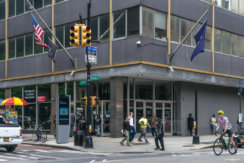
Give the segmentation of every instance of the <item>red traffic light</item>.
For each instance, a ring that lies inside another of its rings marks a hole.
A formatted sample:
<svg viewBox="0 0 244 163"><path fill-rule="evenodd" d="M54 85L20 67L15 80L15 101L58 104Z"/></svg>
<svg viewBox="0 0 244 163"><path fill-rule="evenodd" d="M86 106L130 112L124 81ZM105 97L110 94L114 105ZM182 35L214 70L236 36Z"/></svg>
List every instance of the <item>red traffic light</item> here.
<svg viewBox="0 0 244 163"><path fill-rule="evenodd" d="M74 31L75 29L74 25L73 27L72 25L71 30Z"/></svg>
<svg viewBox="0 0 244 163"><path fill-rule="evenodd" d="M90 27L86 27L86 31L90 31Z"/></svg>

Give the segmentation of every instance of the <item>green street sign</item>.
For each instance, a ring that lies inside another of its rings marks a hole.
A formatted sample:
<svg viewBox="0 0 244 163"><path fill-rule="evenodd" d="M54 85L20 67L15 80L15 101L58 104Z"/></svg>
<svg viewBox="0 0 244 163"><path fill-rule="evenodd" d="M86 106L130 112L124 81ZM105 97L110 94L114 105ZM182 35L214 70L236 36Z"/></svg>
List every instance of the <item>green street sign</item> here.
<svg viewBox="0 0 244 163"><path fill-rule="evenodd" d="M87 81L80 81L80 85L82 86L87 85Z"/></svg>
<svg viewBox="0 0 244 163"><path fill-rule="evenodd" d="M100 77L98 76L91 76L91 79L89 80L95 81L96 80L100 80Z"/></svg>

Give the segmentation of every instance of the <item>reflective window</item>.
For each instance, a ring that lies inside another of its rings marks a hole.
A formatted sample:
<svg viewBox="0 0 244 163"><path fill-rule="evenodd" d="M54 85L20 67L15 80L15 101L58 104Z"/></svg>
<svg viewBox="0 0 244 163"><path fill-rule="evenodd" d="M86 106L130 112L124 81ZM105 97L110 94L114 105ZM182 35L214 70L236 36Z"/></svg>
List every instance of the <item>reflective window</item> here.
<svg viewBox="0 0 244 163"><path fill-rule="evenodd" d="M20 36L16 38L16 58L21 57L25 56L24 55L24 36Z"/></svg>
<svg viewBox="0 0 244 163"><path fill-rule="evenodd" d="M153 99L153 81L151 80L138 80L140 79L136 80L136 84L135 88L136 92L136 99Z"/></svg>
<svg viewBox="0 0 244 163"><path fill-rule="evenodd" d="M57 37L63 46L64 42L64 26L63 25L61 26L57 26L56 29L56 37ZM61 47L57 42L58 49L61 49Z"/></svg>
<svg viewBox="0 0 244 163"><path fill-rule="evenodd" d="M52 36L48 29L47 29L43 32L45 32L44 37L44 43L48 45L49 43L49 37L52 41ZM48 50L48 48L44 48L44 51L47 52Z"/></svg>
<svg viewBox="0 0 244 163"><path fill-rule="evenodd" d="M231 3L231 7L234 12L238 13L239 11L239 7L238 0L232 0Z"/></svg>
<svg viewBox="0 0 244 163"><path fill-rule="evenodd" d="M68 23L70 24L66 24L65 27L65 47L70 47L70 32L71 26L72 26L76 23Z"/></svg>
<svg viewBox="0 0 244 163"><path fill-rule="evenodd" d="M231 54L237 56L239 56L239 49L238 40L238 36L234 34L231 34Z"/></svg>
<svg viewBox="0 0 244 163"><path fill-rule="evenodd" d="M212 40L211 42L212 38L211 40L212 34L212 28L208 26L207 26L206 30L205 39L205 49L211 50L211 46Z"/></svg>
<svg viewBox="0 0 244 163"><path fill-rule="evenodd" d="M4 41L0 41L0 60L5 60L5 42Z"/></svg>
<svg viewBox="0 0 244 163"><path fill-rule="evenodd" d="M135 8L131 8L127 9L127 35L129 36L134 35L138 35L139 33L139 7L133 7Z"/></svg>
<svg viewBox="0 0 244 163"><path fill-rule="evenodd" d="M29 55L33 54L33 34L29 34L25 36L25 55Z"/></svg>
<svg viewBox="0 0 244 163"><path fill-rule="evenodd" d="M181 42L186 35L187 35L191 28L192 24L192 22L188 20L182 19L181 20L181 26L180 24L181 28L180 27L181 31L181 36L180 34ZM185 40L184 44L191 45L191 37L190 36Z"/></svg>
<svg viewBox="0 0 244 163"><path fill-rule="evenodd" d="M91 23L90 21L92 33L92 40L98 40L98 17L94 17L92 18L91 19Z"/></svg>
<svg viewBox="0 0 244 163"><path fill-rule="evenodd" d="M152 9L144 8L143 6L142 17L142 35L148 37L153 37L154 35L154 11Z"/></svg>
<svg viewBox="0 0 244 163"><path fill-rule="evenodd" d="M24 88L24 99L29 103L35 103L36 101L36 86L27 86L25 87Z"/></svg>
<svg viewBox="0 0 244 163"><path fill-rule="evenodd" d="M226 54L230 54L230 45L231 41L229 40L231 40L230 33L225 31L222 31L221 33L221 37L222 43L221 41L222 45L222 52Z"/></svg>
<svg viewBox="0 0 244 163"><path fill-rule="evenodd" d="M43 85L38 85L38 96L44 96L46 99L45 103L46 102L50 102L51 100L51 85L49 84L45 84Z"/></svg>
<svg viewBox="0 0 244 163"><path fill-rule="evenodd" d="M24 0L16 0L16 15L18 15L24 13Z"/></svg>
<svg viewBox="0 0 244 163"><path fill-rule="evenodd" d="M52 0L44 0L44 4L45 6L50 5L52 4Z"/></svg>
<svg viewBox="0 0 244 163"><path fill-rule="evenodd" d="M222 7L222 3L220 2L223 0L216 0L215 2L216 6L221 7Z"/></svg>
<svg viewBox="0 0 244 163"><path fill-rule="evenodd" d="M167 21L166 14L158 12L155 12L155 38L162 39L167 37Z"/></svg>
<svg viewBox="0 0 244 163"><path fill-rule="evenodd" d="M24 107L24 129L30 130L34 130L36 126L36 104L29 104L25 106Z"/></svg>
<svg viewBox="0 0 244 163"><path fill-rule="evenodd" d="M171 88L171 84L170 82L160 81L156 81L155 84L155 99L158 100L170 100L172 99L171 94L172 90Z"/></svg>
<svg viewBox="0 0 244 163"><path fill-rule="evenodd" d="M108 81L100 81L98 84L98 90L99 96L101 100L110 100L110 82Z"/></svg>
<svg viewBox="0 0 244 163"><path fill-rule="evenodd" d="M34 8L37 9L41 8L43 5L43 1L41 0L34 0Z"/></svg>
<svg viewBox="0 0 244 163"><path fill-rule="evenodd" d="M215 29L215 51L217 52L221 52L221 31L217 29Z"/></svg>
<svg viewBox="0 0 244 163"><path fill-rule="evenodd" d="M39 116L39 121L38 123L39 127L40 127L44 130L50 130L51 128L51 104L49 103L39 103L39 109L38 107L39 114L38 112Z"/></svg>
<svg viewBox="0 0 244 163"><path fill-rule="evenodd" d="M114 13L114 17L113 21L115 22L113 22L114 28L113 30L114 34L114 38L126 37L125 36L125 27L126 29L125 22L125 12L124 10L122 11L118 11Z"/></svg>
<svg viewBox="0 0 244 163"><path fill-rule="evenodd" d="M15 38L11 38L10 40L9 38L9 42L8 47L9 45L8 49L9 53L9 58L8 56L9 60L11 58L15 58Z"/></svg>
<svg viewBox="0 0 244 163"><path fill-rule="evenodd" d="M239 46L240 52L240 56L244 58L244 45L243 47L244 43L244 37L240 36L239 37Z"/></svg>
<svg viewBox="0 0 244 163"><path fill-rule="evenodd" d="M222 7L226 9L230 9L230 0L222 0ZM236 0L236 1L237 1L238 0Z"/></svg>
<svg viewBox="0 0 244 163"><path fill-rule="evenodd" d="M171 16L171 40L177 42L179 42L179 18L175 16Z"/></svg>
<svg viewBox="0 0 244 163"><path fill-rule="evenodd" d="M9 17L11 17L15 15L15 0L9 0Z"/></svg>
<svg viewBox="0 0 244 163"><path fill-rule="evenodd" d="M37 44L35 43L34 44L34 54L44 53L43 52L43 47L35 45ZM43 37L42 35L42 39L43 41ZM33 41L35 42L35 40Z"/></svg>
<svg viewBox="0 0 244 163"><path fill-rule="evenodd" d="M107 14L105 15L104 15L100 17L100 39L103 40L108 39L109 37L109 30L110 32L109 27L109 15Z"/></svg>
<svg viewBox="0 0 244 163"><path fill-rule="evenodd" d="M239 13L242 15L244 15L244 0L240 0L239 3Z"/></svg>
<svg viewBox="0 0 244 163"><path fill-rule="evenodd" d="M0 0L0 20L5 19L5 0Z"/></svg>
<svg viewBox="0 0 244 163"><path fill-rule="evenodd" d="M56 0L56 4L57 3L64 1L65 0Z"/></svg>
<svg viewBox="0 0 244 163"><path fill-rule="evenodd" d="M67 82L67 94L70 95L71 95L71 101L75 100L74 99L74 95L73 97L74 94L73 91L74 93L73 82Z"/></svg>

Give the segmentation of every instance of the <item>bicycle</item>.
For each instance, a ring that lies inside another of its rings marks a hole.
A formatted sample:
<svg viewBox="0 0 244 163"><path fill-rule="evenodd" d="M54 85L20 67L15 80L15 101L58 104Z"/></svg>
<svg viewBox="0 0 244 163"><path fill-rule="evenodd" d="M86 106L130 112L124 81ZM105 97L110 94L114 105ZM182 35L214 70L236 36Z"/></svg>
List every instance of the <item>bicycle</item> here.
<svg viewBox="0 0 244 163"><path fill-rule="evenodd" d="M39 141L43 143L45 143L47 140L47 134L46 132L44 136L43 137L43 132L41 131L39 127L38 127L34 133L32 135L32 141L34 142L38 142Z"/></svg>
<svg viewBox="0 0 244 163"><path fill-rule="evenodd" d="M214 154L218 156L222 154L223 150L228 150L231 155L233 155L237 153L235 150L235 148L231 141L230 142L230 138L229 137L227 143L226 141L223 137L228 137L228 135L226 136L226 133L222 133L224 132L220 133L221 136L215 140L214 144L213 145L213 150ZM236 146L237 149L237 143L234 139L233 137L233 141L235 142ZM216 135L217 137L217 134Z"/></svg>

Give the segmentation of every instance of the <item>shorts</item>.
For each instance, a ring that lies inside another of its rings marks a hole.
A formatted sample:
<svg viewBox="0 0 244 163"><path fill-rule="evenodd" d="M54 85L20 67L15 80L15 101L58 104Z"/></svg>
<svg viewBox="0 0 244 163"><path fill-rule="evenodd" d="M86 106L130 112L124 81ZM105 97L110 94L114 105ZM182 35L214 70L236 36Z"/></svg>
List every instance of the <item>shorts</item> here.
<svg viewBox="0 0 244 163"><path fill-rule="evenodd" d="M227 130L226 132L230 138L231 137L233 136L233 132L231 130Z"/></svg>

